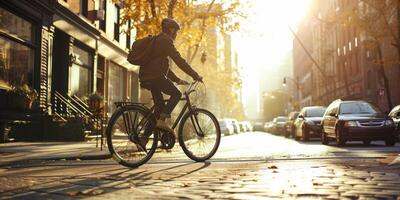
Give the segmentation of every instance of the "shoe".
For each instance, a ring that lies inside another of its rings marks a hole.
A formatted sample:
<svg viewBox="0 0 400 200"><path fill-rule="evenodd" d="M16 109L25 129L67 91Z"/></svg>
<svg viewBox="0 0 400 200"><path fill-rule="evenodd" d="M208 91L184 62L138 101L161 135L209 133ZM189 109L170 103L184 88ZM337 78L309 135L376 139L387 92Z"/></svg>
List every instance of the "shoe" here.
<svg viewBox="0 0 400 200"><path fill-rule="evenodd" d="M163 120L159 120L161 119L157 120L157 122L156 127L161 130L168 131L166 132L174 133L174 130L170 128L170 126Z"/></svg>

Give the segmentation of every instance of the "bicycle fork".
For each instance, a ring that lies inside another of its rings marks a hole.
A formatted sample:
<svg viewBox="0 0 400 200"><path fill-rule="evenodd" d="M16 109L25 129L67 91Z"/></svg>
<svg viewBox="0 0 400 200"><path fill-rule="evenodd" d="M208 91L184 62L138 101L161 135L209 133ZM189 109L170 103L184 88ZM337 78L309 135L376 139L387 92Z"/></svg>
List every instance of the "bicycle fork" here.
<svg viewBox="0 0 400 200"><path fill-rule="evenodd" d="M205 135L199 124L198 117L197 118L198 113L196 111L193 116L192 114L191 118L190 116L193 125L196 132L197 136L201 137L205 137Z"/></svg>

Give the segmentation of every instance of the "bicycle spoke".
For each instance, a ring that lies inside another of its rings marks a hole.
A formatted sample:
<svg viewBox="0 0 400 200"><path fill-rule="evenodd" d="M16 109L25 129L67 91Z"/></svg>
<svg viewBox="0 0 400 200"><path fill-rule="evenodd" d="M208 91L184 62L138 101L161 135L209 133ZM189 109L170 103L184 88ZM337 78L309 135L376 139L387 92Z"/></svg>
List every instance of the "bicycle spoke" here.
<svg viewBox="0 0 400 200"><path fill-rule="evenodd" d="M217 125L217 119L210 117L209 113L200 109L189 116L185 119L184 126L179 131L185 131L180 133L180 142L182 142L182 147L189 157L195 160L199 161L203 161L211 157L216 151L219 145L220 137L220 132Z"/></svg>
<svg viewBox="0 0 400 200"><path fill-rule="evenodd" d="M113 156L120 164L131 167L138 166L146 162L154 153L157 146L157 141L154 136L155 132L151 130L146 132L146 128L147 128L156 122L150 120L150 115L143 110L139 110L134 107L130 108L126 108L119 111L117 110L118 113L114 114L110 120L110 124L107 130L107 140L110 151L113 155ZM147 142L142 144L141 142L144 138Z"/></svg>

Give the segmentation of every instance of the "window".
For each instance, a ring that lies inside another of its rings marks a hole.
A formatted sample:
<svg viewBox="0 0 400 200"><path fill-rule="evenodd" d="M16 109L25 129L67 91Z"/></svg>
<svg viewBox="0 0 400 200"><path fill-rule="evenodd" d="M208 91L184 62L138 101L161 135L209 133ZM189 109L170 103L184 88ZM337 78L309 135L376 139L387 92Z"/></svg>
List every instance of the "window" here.
<svg viewBox="0 0 400 200"><path fill-rule="evenodd" d="M26 84L32 86L33 86L33 76L35 48L34 39L34 26L29 22L17 16L2 8L0 8L0 14L1 18L0 23L0 80L1 80L13 86Z"/></svg>
<svg viewBox="0 0 400 200"><path fill-rule="evenodd" d="M87 51L79 47L75 46L73 48L73 53L75 57L75 61L72 65L70 70L69 81L69 85L70 93L71 95L75 95L81 98L88 95L91 91L91 78L93 62L93 56Z"/></svg>
<svg viewBox="0 0 400 200"><path fill-rule="evenodd" d="M126 48L130 49L131 45L131 20L128 20L128 26L127 24L128 31L126 35Z"/></svg>
<svg viewBox="0 0 400 200"><path fill-rule="evenodd" d="M80 14L86 17L88 16L88 0L80 0Z"/></svg>
<svg viewBox="0 0 400 200"><path fill-rule="evenodd" d="M340 114L372 114L381 113L381 111L379 109L372 105L368 103L364 102L352 102L350 103L342 103L340 107Z"/></svg>
<svg viewBox="0 0 400 200"><path fill-rule="evenodd" d="M113 20L114 28L114 39L118 41L119 41L120 29L119 25L120 17L120 9L118 5L114 5L114 14L113 12L114 16Z"/></svg>
<svg viewBox="0 0 400 200"><path fill-rule="evenodd" d="M355 47L358 47L358 38L356 36L355 41Z"/></svg>
<svg viewBox="0 0 400 200"><path fill-rule="evenodd" d="M113 63L110 63L109 72L109 77L108 89L109 93L108 94L108 109L109 113L111 113L115 110L114 103L116 102L125 100L124 99L124 69L121 67Z"/></svg>
<svg viewBox="0 0 400 200"><path fill-rule="evenodd" d="M349 42L349 51L353 50L352 49L352 44L353 43Z"/></svg>
<svg viewBox="0 0 400 200"><path fill-rule="evenodd" d="M99 8L104 10L104 20L101 20L100 23L100 29L104 31L105 33L106 29L106 25L107 11L106 13L107 9L106 10L107 6L106 5L107 1L105 0L101 0L100 3L101 7Z"/></svg>

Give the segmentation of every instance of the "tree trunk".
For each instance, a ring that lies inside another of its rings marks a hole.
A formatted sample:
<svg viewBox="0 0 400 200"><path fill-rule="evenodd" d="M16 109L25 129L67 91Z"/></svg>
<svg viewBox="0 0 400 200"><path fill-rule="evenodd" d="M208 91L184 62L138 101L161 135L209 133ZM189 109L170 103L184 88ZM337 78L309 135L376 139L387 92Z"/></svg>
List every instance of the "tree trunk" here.
<svg viewBox="0 0 400 200"><path fill-rule="evenodd" d="M171 19L173 18L173 14L175 6L177 2L177 0L170 0L168 5L168 9L167 14L168 18L172 18Z"/></svg>
<svg viewBox="0 0 400 200"><path fill-rule="evenodd" d="M384 82L384 85L386 93L389 110L389 112L392 108L391 93L389 85L389 81L387 76L385 72L383 60L381 45L378 42L378 47L377 45L378 51L378 56L379 62L378 60L379 70L380 72Z"/></svg>

